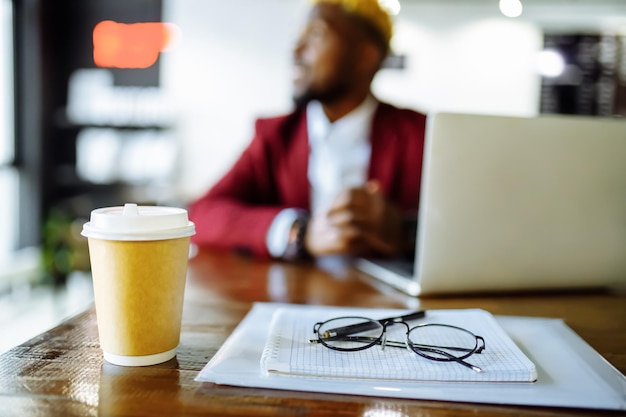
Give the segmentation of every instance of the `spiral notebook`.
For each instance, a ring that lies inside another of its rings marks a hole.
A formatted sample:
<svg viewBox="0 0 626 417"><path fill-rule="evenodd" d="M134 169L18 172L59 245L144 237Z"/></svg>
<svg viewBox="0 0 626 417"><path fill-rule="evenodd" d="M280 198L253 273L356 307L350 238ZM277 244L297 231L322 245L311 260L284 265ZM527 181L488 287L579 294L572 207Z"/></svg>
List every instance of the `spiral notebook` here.
<svg viewBox="0 0 626 417"><path fill-rule="evenodd" d="M329 349L320 344L309 343L309 339L314 338L313 328L316 323L340 315L361 316L380 319L397 315L397 310L341 308L313 308L306 310L290 307L284 307L276 310L273 316L268 337L261 358L261 369L270 374L298 375L303 376L369 379L378 380L399 380L463 382L533 382L537 380L537 371L535 365L518 347L488 311L478 309L444 310L428 310L425 317L409 324L435 323L458 326L484 338L486 347L482 353L470 356L467 361L481 368L483 372L476 372L455 362L440 362L426 359L407 349L381 348L377 346L354 352L342 352ZM406 340L406 328L402 326L389 326L387 333L388 340Z"/></svg>

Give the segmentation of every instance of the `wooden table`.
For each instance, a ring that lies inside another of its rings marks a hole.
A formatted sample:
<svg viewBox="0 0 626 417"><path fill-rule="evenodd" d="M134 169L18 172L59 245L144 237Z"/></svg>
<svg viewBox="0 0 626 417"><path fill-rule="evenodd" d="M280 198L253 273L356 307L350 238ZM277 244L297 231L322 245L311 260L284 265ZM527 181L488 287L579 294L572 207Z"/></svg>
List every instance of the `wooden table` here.
<svg viewBox="0 0 626 417"><path fill-rule="evenodd" d="M603 411L504 406L354 396L232 387L194 382L196 375L219 348L256 300L308 304L398 308L417 307L427 309L479 307L496 314L564 318L566 323L620 371L626 374L626 295L607 292L503 295L426 298L417 299L375 287L362 274L340 265L330 273L310 263L298 265L256 261L225 252L202 250L190 263L184 310L181 342L176 359L160 365L136 368L117 367L104 363L99 345L95 312L92 308L0 356L0 416L7 416L234 416L361 416L365 417L436 416L562 416L567 415L600 416L624 414Z"/></svg>

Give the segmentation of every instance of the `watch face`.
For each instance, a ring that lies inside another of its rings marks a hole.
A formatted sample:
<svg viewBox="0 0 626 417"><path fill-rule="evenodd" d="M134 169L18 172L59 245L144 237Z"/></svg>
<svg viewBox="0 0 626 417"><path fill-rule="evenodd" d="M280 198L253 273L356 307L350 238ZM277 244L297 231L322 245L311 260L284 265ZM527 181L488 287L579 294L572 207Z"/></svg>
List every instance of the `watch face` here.
<svg viewBox="0 0 626 417"><path fill-rule="evenodd" d="M306 252L304 242L307 223L307 219L301 218L297 218L289 231L288 242L283 258L287 260L294 260L302 258L306 256Z"/></svg>

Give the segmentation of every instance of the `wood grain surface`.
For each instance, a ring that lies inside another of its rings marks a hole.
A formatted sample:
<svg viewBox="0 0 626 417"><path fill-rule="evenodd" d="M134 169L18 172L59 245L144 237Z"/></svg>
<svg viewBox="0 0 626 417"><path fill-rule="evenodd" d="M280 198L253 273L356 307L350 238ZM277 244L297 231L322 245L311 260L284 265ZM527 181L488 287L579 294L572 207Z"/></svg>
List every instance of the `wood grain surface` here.
<svg viewBox="0 0 626 417"><path fill-rule="evenodd" d="M624 415L618 412L531 407L504 406L353 396L221 386L193 381L197 374L219 348L256 300L305 304L369 307L438 309L443 308L482 308L494 314L562 318L576 332L621 372L626 374L626 294L600 291L483 295L419 298L409 297L379 286L363 275L338 262L322 268L311 263L293 264L257 261L226 252L202 250L190 262L186 290L181 341L176 358L161 365L131 368L113 366L103 361L98 339L96 314L94 307L0 356L0 416L250 416L361 416L365 417L444 416L591 416Z"/></svg>

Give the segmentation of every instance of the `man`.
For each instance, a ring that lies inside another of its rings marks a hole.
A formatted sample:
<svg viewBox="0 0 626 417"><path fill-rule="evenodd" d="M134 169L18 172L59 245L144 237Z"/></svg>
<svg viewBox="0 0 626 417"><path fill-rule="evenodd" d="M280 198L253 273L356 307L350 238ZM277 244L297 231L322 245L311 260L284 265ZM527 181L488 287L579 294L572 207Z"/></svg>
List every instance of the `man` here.
<svg viewBox="0 0 626 417"><path fill-rule="evenodd" d="M409 110L399 109L376 100L371 93L371 82L388 53L392 29L390 18L375 0L314 0L307 22L294 49L294 100L297 108L289 115L256 121L254 139L228 173L211 190L189 206L190 219L196 223L195 243L235 249L260 257L272 257L293 260L304 256L341 255L371 255L394 256L404 252L414 231L405 221L416 218L423 151L425 115Z"/></svg>

